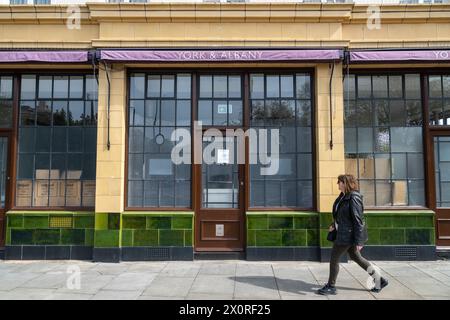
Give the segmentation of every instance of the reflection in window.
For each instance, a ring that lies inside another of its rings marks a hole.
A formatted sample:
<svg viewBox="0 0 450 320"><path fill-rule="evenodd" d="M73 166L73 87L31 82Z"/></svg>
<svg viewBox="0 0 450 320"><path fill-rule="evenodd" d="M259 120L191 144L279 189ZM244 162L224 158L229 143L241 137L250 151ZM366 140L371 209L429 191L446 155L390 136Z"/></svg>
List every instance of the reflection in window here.
<svg viewBox="0 0 450 320"><path fill-rule="evenodd" d="M428 93L429 113L430 117L429 121L430 125L450 125L450 75L438 75L434 76L428 76Z"/></svg>
<svg viewBox="0 0 450 320"><path fill-rule="evenodd" d="M250 90L251 126L256 129L279 129L280 139L279 171L274 175L261 175L260 169L265 166L258 164L250 165L250 207L290 207L309 208L313 206L312 200L313 196L312 191L313 168L312 159L312 114L310 74L250 74ZM268 141L270 141L270 131L268 131ZM269 156L271 151L269 147Z"/></svg>
<svg viewBox="0 0 450 320"><path fill-rule="evenodd" d="M13 76L0 76L0 128L11 128L13 124Z"/></svg>
<svg viewBox="0 0 450 320"><path fill-rule="evenodd" d="M349 75L345 80L344 96L345 104L345 142L346 172L355 175L359 180L360 190L364 197L365 206L425 206L423 147L422 142L423 126L422 108L420 88L420 76L416 74L390 76L380 75ZM355 121L355 114L361 114L360 118Z"/></svg>
<svg viewBox="0 0 450 320"><path fill-rule="evenodd" d="M198 100L198 120L202 121L202 125L207 126L213 125L222 126L237 126L243 124L243 105L242 82L240 75L200 75L199 99Z"/></svg>
<svg viewBox="0 0 450 320"><path fill-rule="evenodd" d="M191 74L167 74L163 75L155 74L134 73L130 75L129 83L130 97L128 111L129 122L128 133L128 165L127 206L136 208L169 207L190 207L191 201L191 166L187 164L176 165L172 163L171 152L175 142L171 141L172 132L177 128L184 127L189 130L191 125Z"/></svg>
<svg viewBox="0 0 450 320"><path fill-rule="evenodd" d="M96 82L92 75L63 76L22 75L21 79L19 136L18 143L18 162L16 192L16 207L93 207L95 203L95 192L97 117L97 93Z"/></svg>

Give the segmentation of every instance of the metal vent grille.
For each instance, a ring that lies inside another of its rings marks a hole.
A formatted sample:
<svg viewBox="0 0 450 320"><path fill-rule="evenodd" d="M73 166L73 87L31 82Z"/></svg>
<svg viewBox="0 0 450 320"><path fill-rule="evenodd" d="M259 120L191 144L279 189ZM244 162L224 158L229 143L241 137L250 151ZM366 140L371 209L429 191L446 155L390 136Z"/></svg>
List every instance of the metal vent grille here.
<svg viewBox="0 0 450 320"><path fill-rule="evenodd" d="M165 260L169 259L170 255L169 248L149 248L148 251L148 255L149 259L154 260Z"/></svg>
<svg viewBox="0 0 450 320"><path fill-rule="evenodd" d="M409 258L416 259L417 257L417 247L396 247L395 250L395 257L404 258Z"/></svg>
<svg viewBox="0 0 450 320"><path fill-rule="evenodd" d="M73 224L73 217L69 216L52 216L54 217L50 217L49 224L50 228L72 228Z"/></svg>

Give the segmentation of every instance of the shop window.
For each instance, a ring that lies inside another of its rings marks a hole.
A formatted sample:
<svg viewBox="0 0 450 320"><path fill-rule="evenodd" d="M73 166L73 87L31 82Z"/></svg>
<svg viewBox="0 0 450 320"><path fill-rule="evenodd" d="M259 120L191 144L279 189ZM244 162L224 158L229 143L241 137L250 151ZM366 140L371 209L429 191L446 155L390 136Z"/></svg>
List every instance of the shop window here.
<svg viewBox="0 0 450 320"><path fill-rule="evenodd" d="M430 118L429 121L430 125L439 126L450 126L450 75L429 75L428 78L428 92L429 114Z"/></svg>
<svg viewBox="0 0 450 320"><path fill-rule="evenodd" d="M280 141L279 152L279 171L274 175L262 175L260 169L265 165L255 164L250 164L250 207L286 207L309 208L313 207L313 182L312 129L312 121L311 80L309 74L271 74L255 73L250 75L250 111L251 115L250 124L255 130L268 129L268 141L270 141L270 129L279 130Z"/></svg>
<svg viewBox="0 0 450 320"><path fill-rule="evenodd" d="M0 79L0 128L12 128L13 124L13 76L1 76Z"/></svg>
<svg viewBox="0 0 450 320"><path fill-rule="evenodd" d="M62 76L48 75L23 75L21 79L18 151L18 162L15 206L20 207L93 207L95 202L96 140L97 134L97 88L95 79L90 75L66 75Z"/></svg>
<svg viewBox="0 0 450 320"><path fill-rule="evenodd" d="M191 74L155 74L133 73L129 79L130 96L128 114L129 121L128 132L128 166L127 207L134 208L181 207L185 208L191 206L191 166L187 164L176 165L172 163L171 152L175 142L171 141L172 132L177 128L185 128L190 130L191 122Z"/></svg>
<svg viewBox="0 0 450 320"><path fill-rule="evenodd" d="M355 175L359 180L360 191L364 196L365 206L425 206L425 192L423 146L423 122L420 83L420 74L407 74L405 75L351 75L347 76L344 83L345 119L345 142L346 172ZM432 79L433 87L430 92L437 95L442 89L438 80Z"/></svg>
<svg viewBox="0 0 450 320"><path fill-rule="evenodd" d="M203 126L240 126L243 122L243 102L242 83L241 76L237 75L201 75L199 83L198 116L198 120L201 121Z"/></svg>

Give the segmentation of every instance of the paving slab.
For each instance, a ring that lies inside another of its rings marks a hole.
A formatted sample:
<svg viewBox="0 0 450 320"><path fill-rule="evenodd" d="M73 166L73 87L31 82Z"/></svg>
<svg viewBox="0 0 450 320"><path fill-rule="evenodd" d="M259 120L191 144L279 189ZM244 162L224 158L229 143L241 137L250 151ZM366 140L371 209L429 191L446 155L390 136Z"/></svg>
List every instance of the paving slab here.
<svg viewBox="0 0 450 320"><path fill-rule="evenodd" d="M195 277L181 277L161 276L157 276L145 290L143 295L167 297L184 297L188 295L189 291L194 283Z"/></svg>
<svg viewBox="0 0 450 320"><path fill-rule="evenodd" d="M141 296L143 291L124 291L104 290L100 290L97 294L93 296L92 300L136 300Z"/></svg>
<svg viewBox="0 0 450 320"><path fill-rule="evenodd" d="M104 287L101 289L105 290L128 291L140 290L144 290L153 280L157 275L153 273L144 273L140 272L138 273L125 273L121 274L116 277Z"/></svg>
<svg viewBox="0 0 450 320"><path fill-rule="evenodd" d="M232 276L203 275L202 275L198 275L195 279L189 291L189 294L196 294L200 293L207 294L218 294L233 295L235 287L235 278Z"/></svg>

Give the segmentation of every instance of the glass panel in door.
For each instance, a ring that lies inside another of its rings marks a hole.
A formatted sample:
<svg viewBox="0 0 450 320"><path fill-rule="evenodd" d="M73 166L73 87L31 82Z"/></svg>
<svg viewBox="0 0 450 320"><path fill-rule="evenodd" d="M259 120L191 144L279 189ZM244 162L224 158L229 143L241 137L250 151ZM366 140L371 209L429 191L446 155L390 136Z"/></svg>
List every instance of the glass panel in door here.
<svg viewBox="0 0 450 320"><path fill-rule="evenodd" d="M235 158L237 154L236 138L232 137L227 137L219 138L217 137L203 136L203 150L212 143L218 147L207 153L207 155L211 155L211 164L208 164L203 161L202 168L202 208L214 208L235 209L239 208L239 165Z"/></svg>

